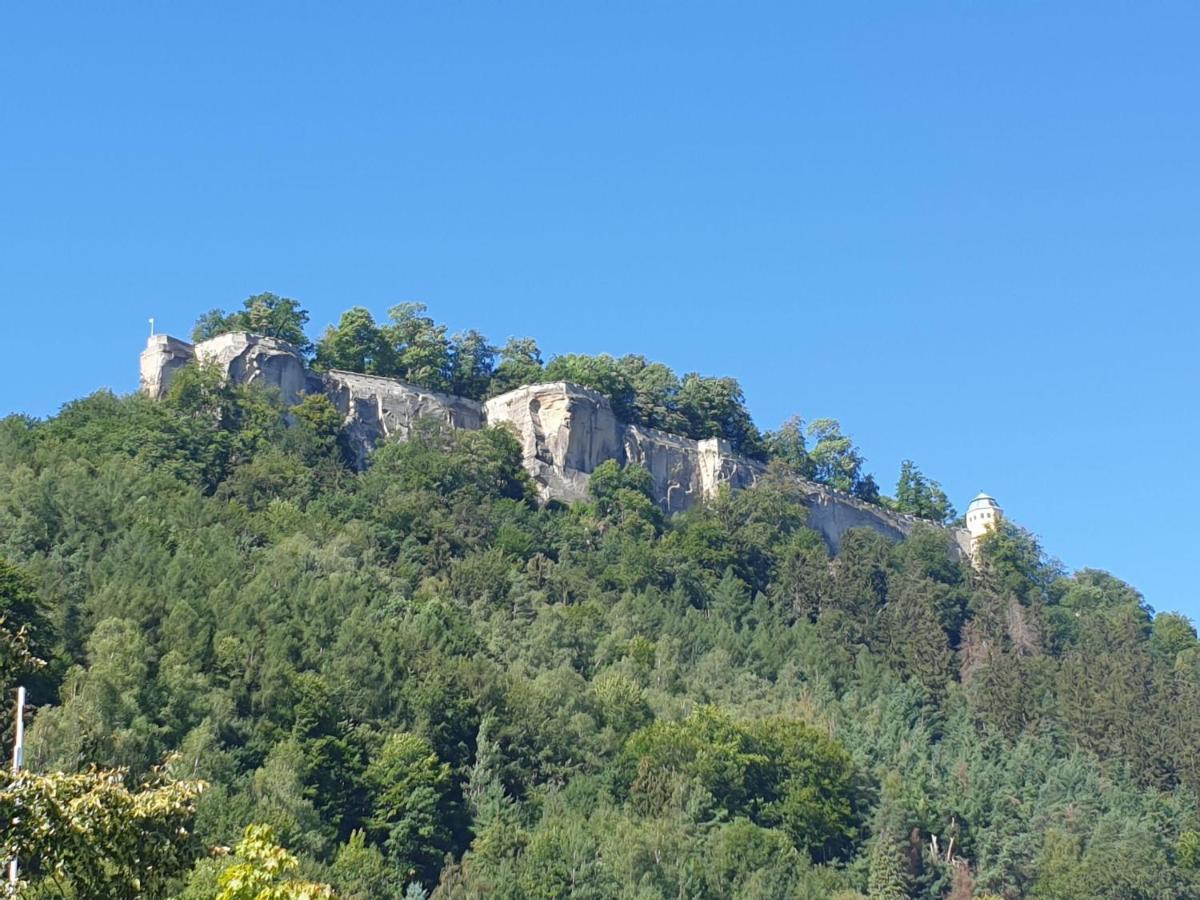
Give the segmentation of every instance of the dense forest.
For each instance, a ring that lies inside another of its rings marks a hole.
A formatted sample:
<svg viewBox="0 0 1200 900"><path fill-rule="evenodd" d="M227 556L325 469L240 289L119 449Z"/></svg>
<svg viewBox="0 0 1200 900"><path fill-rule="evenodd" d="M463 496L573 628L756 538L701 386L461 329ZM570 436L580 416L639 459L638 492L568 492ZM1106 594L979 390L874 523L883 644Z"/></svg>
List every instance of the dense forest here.
<svg viewBox="0 0 1200 900"><path fill-rule="evenodd" d="M806 522L796 477L814 478L940 522L955 516L939 487L907 463L892 498L880 497L858 451L830 419L763 433L752 423L735 380L676 374L639 357L560 356L546 363L528 338L494 349L476 332L450 337L417 306L396 307L385 326L356 308L311 345L298 303L262 294L234 313L202 316L196 338L240 327L292 340L320 366L376 372L479 398L534 380L571 379L602 390L629 419L691 435L724 435L770 463L758 485L667 518L650 498L645 471L606 463L593 474L588 502L538 506L514 437L502 428L454 432L427 421L407 443L381 446L364 473L348 466L336 410L321 396L286 409L272 393L225 384L203 367L181 369L164 401L96 392L43 421L15 415L0 421L0 674L6 698L22 683L31 702L25 774L0 781L3 853L21 860L21 897L656 898L1200 898L1200 642L1186 617L1153 611L1135 589L1103 571L1064 572L1026 531L1007 523L983 540L978 567L956 560L947 531L930 523L898 545L869 530L849 532L835 558Z"/></svg>

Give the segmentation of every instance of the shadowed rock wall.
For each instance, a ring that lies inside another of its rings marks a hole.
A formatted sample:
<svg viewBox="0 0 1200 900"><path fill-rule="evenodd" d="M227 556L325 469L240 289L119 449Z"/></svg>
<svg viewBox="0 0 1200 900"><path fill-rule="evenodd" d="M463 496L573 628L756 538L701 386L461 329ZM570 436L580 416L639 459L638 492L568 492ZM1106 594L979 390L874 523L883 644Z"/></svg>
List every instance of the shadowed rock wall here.
<svg viewBox="0 0 1200 900"><path fill-rule="evenodd" d="M354 454L357 468L364 468L373 448L382 440L406 440L414 423L423 418L433 418L455 428L480 429L485 423L483 404L468 399L432 391L391 379L336 370L332 370L321 376L313 376L314 387L328 396L343 417L343 426Z"/></svg>
<svg viewBox="0 0 1200 900"><path fill-rule="evenodd" d="M904 540L920 521L914 517L897 514L833 490L822 484L804 481L802 485L808 499L808 525L823 534L832 551L836 553L840 550L841 539L845 532L853 528L868 527L895 541Z"/></svg>

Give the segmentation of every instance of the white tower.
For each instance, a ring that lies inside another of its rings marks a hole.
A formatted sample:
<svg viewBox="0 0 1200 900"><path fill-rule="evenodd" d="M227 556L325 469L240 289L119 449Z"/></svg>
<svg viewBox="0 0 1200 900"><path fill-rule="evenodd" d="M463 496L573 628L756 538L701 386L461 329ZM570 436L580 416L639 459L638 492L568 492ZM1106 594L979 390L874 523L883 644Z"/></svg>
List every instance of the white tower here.
<svg viewBox="0 0 1200 900"><path fill-rule="evenodd" d="M971 557L976 555L978 543L989 531L996 527L1003 517L1003 511L995 499L984 492L980 492L968 505L965 516L966 527L970 535Z"/></svg>

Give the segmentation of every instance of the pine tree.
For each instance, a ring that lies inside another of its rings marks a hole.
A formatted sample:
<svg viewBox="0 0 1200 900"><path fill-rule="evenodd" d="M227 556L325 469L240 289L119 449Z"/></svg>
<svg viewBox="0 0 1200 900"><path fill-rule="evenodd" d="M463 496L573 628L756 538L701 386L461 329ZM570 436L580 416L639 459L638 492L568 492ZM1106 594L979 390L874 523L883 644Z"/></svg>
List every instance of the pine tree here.
<svg viewBox="0 0 1200 900"><path fill-rule="evenodd" d="M893 831L887 830L877 835L870 852L868 882L868 897L872 900L909 900L910 875L904 844Z"/></svg>

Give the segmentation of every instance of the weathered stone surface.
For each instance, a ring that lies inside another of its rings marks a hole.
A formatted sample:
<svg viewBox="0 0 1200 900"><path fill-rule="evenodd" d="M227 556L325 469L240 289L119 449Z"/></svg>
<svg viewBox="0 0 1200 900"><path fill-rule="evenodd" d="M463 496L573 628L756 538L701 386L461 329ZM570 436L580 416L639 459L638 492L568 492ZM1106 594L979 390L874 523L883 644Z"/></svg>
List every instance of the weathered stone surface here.
<svg viewBox="0 0 1200 900"><path fill-rule="evenodd" d="M522 444L525 464L544 498L570 502L585 498L590 473L603 462L612 458L623 464L640 464L650 472L656 498L667 513L681 511L714 494L722 483L738 488L751 485L764 469L760 464L735 456L726 440L712 439L700 441L635 425L627 425L618 421L607 398L598 393L563 381L523 387L492 399L485 404L488 424L506 423L513 428Z"/></svg>
<svg viewBox="0 0 1200 900"><path fill-rule="evenodd" d="M735 454L729 442L719 438L709 438L697 442L702 497L713 497L721 486L728 485L733 489L742 489L752 486L766 470L765 466L758 462Z"/></svg>
<svg viewBox="0 0 1200 900"><path fill-rule="evenodd" d="M956 557L958 559L974 560L974 543L971 533L965 528L953 528L950 530L957 550Z"/></svg>
<svg viewBox="0 0 1200 900"><path fill-rule="evenodd" d="M486 421L490 424L505 423L514 429L522 445L525 464L544 499L555 499L569 502L586 497L588 476L599 464L611 458L624 462L623 425L617 421L607 398L593 391L566 382L554 382L523 387L488 400L485 405Z"/></svg>
<svg viewBox="0 0 1200 900"><path fill-rule="evenodd" d="M624 464L640 465L650 473L655 498L666 513L673 513L687 509L701 499L703 488L699 470L699 456L696 440L637 425L627 425L624 430Z"/></svg>
<svg viewBox="0 0 1200 900"><path fill-rule="evenodd" d="M372 449L383 439L406 440L414 423L423 418L433 418L455 428L480 429L485 421L483 405L468 399L432 391L392 379L331 369L320 381L320 389L329 397L343 417L343 426L347 434L359 468L363 468Z"/></svg>
<svg viewBox="0 0 1200 900"><path fill-rule="evenodd" d="M603 462L610 459L644 466L651 474L655 495L667 513L680 511L713 494L725 482L741 488L753 483L763 468L758 464L735 456L726 441L715 439L700 441L618 421L607 398L595 392L569 383L561 382L526 386L487 401L486 414L488 424L508 423L522 442L525 464L544 498L569 502L586 497L590 473Z"/></svg>
<svg viewBox="0 0 1200 900"><path fill-rule="evenodd" d="M894 541L904 541L917 526L934 524L908 515L896 513L868 503L815 482L804 481L800 482L805 492L809 526L821 533L833 554L839 552L845 533L853 528L869 528ZM964 528L947 529L952 540L952 556L961 559L969 557L970 535Z"/></svg>
<svg viewBox="0 0 1200 900"><path fill-rule="evenodd" d="M721 484L729 484L735 489L749 486L766 470L760 463L734 455L728 442L720 439L696 440L636 425L627 425L624 429L624 463L641 465L650 473L655 495L664 511L669 514L685 510L705 498L714 496Z"/></svg>
<svg viewBox="0 0 1200 900"><path fill-rule="evenodd" d="M895 541L904 540L919 521L909 517L901 516L833 490L824 485L806 481L802 483L808 502L808 525L823 535L832 552L839 552L844 533L853 528L870 528Z"/></svg>
<svg viewBox="0 0 1200 900"><path fill-rule="evenodd" d="M297 403L307 388L307 372L302 358L296 349L286 342L278 339L238 332L221 335L195 345L195 355L200 361L215 363L229 380L241 384L255 384L274 387L279 390L285 403L291 405Z"/></svg>
<svg viewBox="0 0 1200 900"><path fill-rule="evenodd" d="M165 395L174 372L194 358L195 352L192 344L164 334L150 336L147 346L140 356L140 392L159 400Z"/></svg>
<svg viewBox="0 0 1200 900"><path fill-rule="evenodd" d="M521 442L525 464L543 499L570 502L586 498L590 474L607 459L644 466L651 475L654 496L667 514L680 512L712 496L726 483L735 489L750 487L766 470L761 463L736 455L727 441L715 438L696 440L618 421L607 398L599 393L565 382L528 385L482 403L385 378L335 370L322 374L308 372L300 355L286 342L237 332L192 345L165 335L153 336L141 357L141 390L150 396L162 397L174 372L195 357L216 362L229 380L242 384L261 383L278 388L287 404L297 403L303 393L324 393L339 410L359 468L365 467L372 449L382 440L405 440L418 419L433 418L455 428L478 429L486 424L511 426ZM839 551L846 531L860 527L871 528L892 540L904 540L918 523L917 519L896 514L812 482L802 482L811 527L820 532L833 552ZM970 534L961 528L950 533L961 557L970 558Z"/></svg>

